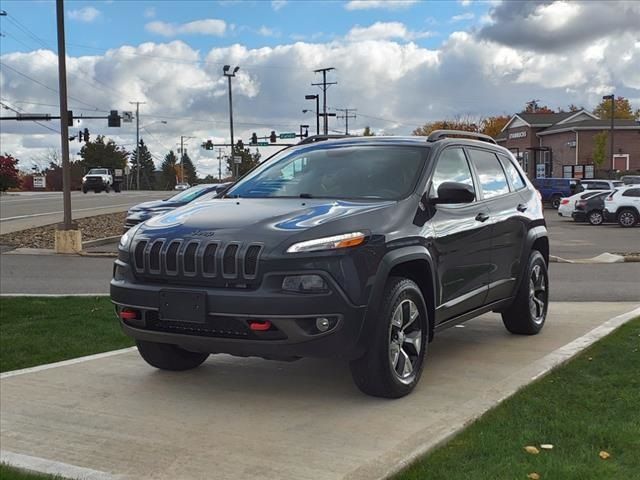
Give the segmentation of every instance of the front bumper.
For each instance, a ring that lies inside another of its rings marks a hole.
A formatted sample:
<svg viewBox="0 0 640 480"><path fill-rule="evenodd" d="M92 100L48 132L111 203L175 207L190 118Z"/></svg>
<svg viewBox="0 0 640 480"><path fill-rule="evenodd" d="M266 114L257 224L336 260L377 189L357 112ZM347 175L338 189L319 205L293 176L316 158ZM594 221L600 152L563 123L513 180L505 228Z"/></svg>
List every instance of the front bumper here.
<svg viewBox="0 0 640 480"><path fill-rule="evenodd" d="M617 222L617 217L615 212L611 212L609 211L605 208L603 211L603 215L605 219L606 222L614 223Z"/></svg>
<svg viewBox="0 0 640 480"><path fill-rule="evenodd" d="M574 210L576 211L572 212L572 217L575 221L580 222L585 222L587 221L587 217L586 212L578 210Z"/></svg>
<svg viewBox="0 0 640 480"><path fill-rule="evenodd" d="M225 353L242 356L258 356L270 358L315 357L339 357L351 359L360 357L364 350L359 344L367 307L354 305L327 272L297 272L302 273L316 273L322 275L330 286L329 292L321 294L303 294L283 292L279 288L283 274L273 273L266 275L257 289L227 288L212 288L204 286L175 286L168 284L137 283L130 275L129 266L118 259L115 266L115 274L110 286L111 298L118 311L127 308L141 312L137 320L120 320L123 331L134 339L173 344L189 350L211 353ZM165 321L159 318L160 302L160 293L167 290L186 293L194 292L205 293L207 315L204 323ZM250 321L271 321L272 329L263 332L253 331L248 327ZM315 320L320 317L328 318L332 324L327 332L319 332L315 326ZM296 272L285 272L289 275Z"/></svg>

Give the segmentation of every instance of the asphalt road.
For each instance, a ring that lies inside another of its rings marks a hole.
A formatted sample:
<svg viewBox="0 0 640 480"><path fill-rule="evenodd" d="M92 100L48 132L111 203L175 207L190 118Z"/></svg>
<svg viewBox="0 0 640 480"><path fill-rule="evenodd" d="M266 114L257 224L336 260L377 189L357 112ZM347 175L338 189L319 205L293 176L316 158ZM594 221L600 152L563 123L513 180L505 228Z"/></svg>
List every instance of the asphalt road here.
<svg viewBox="0 0 640 480"><path fill-rule="evenodd" d="M105 294L109 293L109 283L112 273L113 259L69 256L1 254L0 259L0 293L25 293L58 294L88 293ZM640 263L608 264L601 265L585 264L570 264L552 263L550 267L551 301L609 301L616 302L640 300Z"/></svg>
<svg viewBox="0 0 640 480"><path fill-rule="evenodd" d="M3 195L0 199L0 233L7 233L28 228L61 222L63 218L63 200L61 192L27 192L17 194ZM130 191L118 193L98 193L90 192L86 194L75 190L71 195L72 211L73 218L80 218L123 211L134 205L145 201L166 198L175 193L164 191Z"/></svg>

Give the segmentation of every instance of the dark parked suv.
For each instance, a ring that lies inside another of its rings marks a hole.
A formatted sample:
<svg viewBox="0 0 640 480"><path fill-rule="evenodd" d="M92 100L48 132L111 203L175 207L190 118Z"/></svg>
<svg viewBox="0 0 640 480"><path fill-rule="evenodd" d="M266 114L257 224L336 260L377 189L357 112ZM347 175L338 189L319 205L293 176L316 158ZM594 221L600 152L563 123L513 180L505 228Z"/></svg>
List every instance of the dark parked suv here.
<svg viewBox="0 0 640 480"><path fill-rule="evenodd" d="M349 360L354 381L364 393L385 397L400 397L412 391L420 377L429 343L439 331L489 311L501 312L505 327L514 334L536 335L545 323L549 291L547 269L549 246L541 199L508 150L498 146L488 137L463 132L437 131L426 137L360 137L305 143L279 153L242 178L220 198L185 206L134 227L122 237L110 292L124 331L136 339L140 354L152 367L181 371L199 366L212 352L277 359L338 356Z"/></svg>

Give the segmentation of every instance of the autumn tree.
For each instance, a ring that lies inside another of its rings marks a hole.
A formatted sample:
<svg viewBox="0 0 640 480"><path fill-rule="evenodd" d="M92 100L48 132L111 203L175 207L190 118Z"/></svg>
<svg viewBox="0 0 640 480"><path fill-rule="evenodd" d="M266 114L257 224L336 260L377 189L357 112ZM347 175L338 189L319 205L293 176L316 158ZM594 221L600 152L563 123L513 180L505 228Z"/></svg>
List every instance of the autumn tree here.
<svg viewBox="0 0 640 480"><path fill-rule="evenodd" d="M494 138L498 136L502 130L509 121L511 117L504 115L498 116L491 116L486 118L481 121L481 133L488 135Z"/></svg>
<svg viewBox="0 0 640 480"><path fill-rule="evenodd" d="M14 188L20 186L20 180L17 165L19 160L6 153L0 156L0 191L5 192L9 188Z"/></svg>
<svg viewBox="0 0 640 480"><path fill-rule="evenodd" d="M369 126L366 126L364 129L363 134L361 135L366 136L375 136L375 132L374 134Z"/></svg>
<svg viewBox="0 0 640 480"><path fill-rule="evenodd" d="M138 179L138 172L137 174L138 167L137 160L139 157L140 163L140 187L144 190L153 190L155 185L154 179L155 181L155 164L146 144L144 142L141 138L137 149L132 152L130 163L131 163L131 169L129 174L130 178ZM138 157L137 152L138 148L140 152Z"/></svg>
<svg viewBox="0 0 640 480"><path fill-rule="evenodd" d="M602 131L595 135L594 138L593 161L600 168L605 162L607 156L606 153L606 147L608 139L608 132Z"/></svg>
<svg viewBox="0 0 640 480"><path fill-rule="evenodd" d="M544 106L540 105L538 100L532 100L527 102L524 111L521 113L525 113L546 114L555 113L554 111L545 105Z"/></svg>
<svg viewBox="0 0 640 480"><path fill-rule="evenodd" d="M631 104L627 98L618 95L615 100L614 119L634 119L634 116L638 114L638 112L634 115ZM607 100L603 99L595 108L592 112L601 119L611 119L611 100Z"/></svg>
<svg viewBox="0 0 640 480"><path fill-rule="evenodd" d="M427 136L435 130L460 130L470 132L479 132L480 128L478 122L467 116L468 117L457 117L452 120L439 120L426 123L421 127L419 127L412 132L412 135L423 136Z"/></svg>
<svg viewBox="0 0 640 480"><path fill-rule="evenodd" d="M101 167L115 169L124 169L127 162L128 152L124 149L117 146L113 140L109 139L105 141L105 136L98 135L94 142L87 142L82 148L80 152L82 166L87 170L92 168Z"/></svg>
<svg viewBox="0 0 640 480"><path fill-rule="evenodd" d="M170 152L166 154L162 163L161 167L162 175L161 174L162 182L161 189L168 189L170 190L174 188L177 182L177 157L172 149Z"/></svg>

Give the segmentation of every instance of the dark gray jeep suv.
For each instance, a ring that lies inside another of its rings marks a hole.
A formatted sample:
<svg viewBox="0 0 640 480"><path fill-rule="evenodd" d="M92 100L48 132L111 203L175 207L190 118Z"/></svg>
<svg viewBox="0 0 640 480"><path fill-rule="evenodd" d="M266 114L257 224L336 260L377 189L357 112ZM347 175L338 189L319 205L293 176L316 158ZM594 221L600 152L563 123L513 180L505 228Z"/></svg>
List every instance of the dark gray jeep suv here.
<svg viewBox="0 0 640 480"><path fill-rule="evenodd" d="M140 353L148 363L160 369L183 370L199 366L212 352L280 359L338 356L349 360L354 381L365 394L398 398L411 392L420 378L429 344L438 331L489 311L501 312L505 327L514 334L536 335L543 327L547 311L549 289L547 270L549 247L541 200L509 152L484 135L439 130L426 137L356 137L318 142L307 141L273 156L228 189L222 198L188 205L135 226L122 237L110 287L123 330L135 339Z"/></svg>

